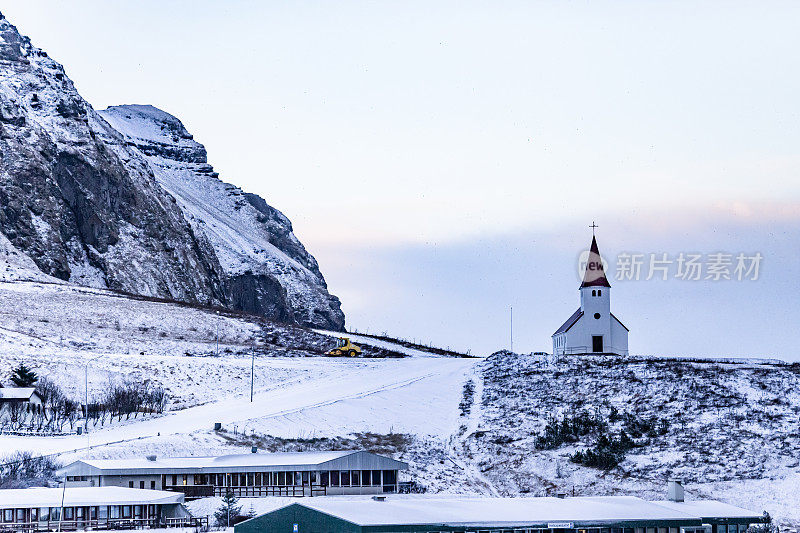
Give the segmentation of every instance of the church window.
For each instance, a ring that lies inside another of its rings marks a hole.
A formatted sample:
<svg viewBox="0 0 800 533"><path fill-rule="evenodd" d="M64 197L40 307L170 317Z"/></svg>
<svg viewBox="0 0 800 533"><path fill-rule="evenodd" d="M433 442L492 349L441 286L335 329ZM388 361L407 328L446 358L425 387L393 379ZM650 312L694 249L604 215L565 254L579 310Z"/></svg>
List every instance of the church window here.
<svg viewBox="0 0 800 533"><path fill-rule="evenodd" d="M600 313L595 313L594 316L595 319L599 319L601 317Z"/></svg>
<svg viewBox="0 0 800 533"><path fill-rule="evenodd" d="M603 291L599 290L598 289L598 294L596 295L601 296L601 292Z"/></svg>
<svg viewBox="0 0 800 533"><path fill-rule="evenodd" d="M596 292L594 289L592 292L592 296L594 297L596 296Z"/></svg>

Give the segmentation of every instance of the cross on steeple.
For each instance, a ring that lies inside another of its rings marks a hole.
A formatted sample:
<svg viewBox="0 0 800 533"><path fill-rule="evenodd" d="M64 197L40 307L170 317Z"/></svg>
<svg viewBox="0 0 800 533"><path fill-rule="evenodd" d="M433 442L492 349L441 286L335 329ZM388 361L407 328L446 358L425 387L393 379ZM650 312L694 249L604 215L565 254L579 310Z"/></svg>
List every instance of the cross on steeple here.
<svg viewBox="0 0 800 533"><path fill-rule="evenodd" d="M596 225L594 221L593 221L592 225L588 226L591 227L593 232L593 237L595 234L595 228L600 227Z"/></svg>

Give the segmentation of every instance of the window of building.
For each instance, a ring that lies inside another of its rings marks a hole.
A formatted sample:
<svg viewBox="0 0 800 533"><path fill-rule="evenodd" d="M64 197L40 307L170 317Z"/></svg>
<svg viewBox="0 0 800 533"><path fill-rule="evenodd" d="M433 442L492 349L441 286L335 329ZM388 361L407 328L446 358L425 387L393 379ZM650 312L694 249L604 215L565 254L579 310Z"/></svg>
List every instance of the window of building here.
<svg viewBox="0 0 800 533"><path fill-rule="evenodd" d="M185 487L187 485L188 481L188 475L184 474L182 477L182 483Z"/></svg>
<svg viewBox="0 0 800 533"><path fill-rule="evenodd" d="M134 508L134 518L142 518L142 505L135 505Z"/></svg>
<svg viewBox="0 0 800 533"><path fill-rule="evenodd" d="M284 472L278 472L277 475L277 484L278 486L282 486L286 485L286 473Z"/></svg>
<svg viewBox="0 0 800 533"><path fill-rule="evenodd" d="M340 472L340 483L342 487L349 487L351 483L350 482L350 472L349 470L345 470Z"/></svg>
<svg viewBox="0 0 800 533"><path fill-rule="evenodd" d="M65 507L63 516L64 516L63 520L72 520L74 517L74 508L70 507Z"/></svg>
<svg viewBox="0 0 800 533"><path fill-rule="evenodd" d="M50 511L49 507L42 507L44 508L39 508L39 514L38 512L39 520L40 521L49 521L50 517Z"/></svg>
<svg viewBox="0 0 800 533"><path fill-rule="evenodd" d="M177 475L174 474L170 477L172 478L171 481L173 486L176 486L177 484Z"/></svg>
<svg viewBox="0 0 800 533"><path fill-rule="evenodd" d="M395 485L397 480L397 471L393 470L383 470L383 486L391 485Z"/></svg>
<svg viewBox="0 0 800 533"><path fill-rule="evenodd" d="M262 486L263 484L263 480L262 473L256 473L255 476L255 485L258 486Z"/></svg>
<svg viewBox="0 0 800 533"><path fill-rule="evenodd" d="M156 482L155 480L151 480L150 483L150 488L151 490L155 490L156 488Z"/></svg>
<svg viewBox="0 0 800 533"><path fill-rule="evenodd" d="M379 470L373 470L372 473L372 485L375 486L380 486L381 484L381 471Z"/></svg>
<svg viewBox="0 0 800 533"><path fill-rule="evenodd" d="M145 488L145 482L144 480L140 480L140 484L139 482L140 487L138 488L143 489Z"/></svg>
<svg viewBox="0 0 800 533"><path fill-rule="evenodd" d="M13 509L7 509L3 511L3 521L6 522L13 522Z"/></svg>
<svg viewBox="0 0 800 533"><path fill-rule="evenodd" d="M79 519L84 519L85 517L85 509L82 507L77 507L76 510L76 518Z"/></svg>
<svg viewBox="0 0 800 533"><path fill-rule="evenodd" d="M601 296L601 290L598 290L598 296Z"/></svg>
<svg viewBox="0 0 800 533"><path fill-rule="evenodd" d="M596 296L596 292L594 289L592 292L592 296L594 297Z"/></svg>
<svg viewBox="0 0 800 533"><path fill-rule="evenodd" d="M320 485L324 487L325 487L329 486L330 480L330 475L328 471L324 471L320 473Z"/></svg>
<svg viewBox="0 0 800 533"><path fill-rule="evenodd" d="M368 470L363 470L361 473L361 478L362 486L371 486L372 484L372 480L371 482L372 477L371 475L372 471Z"/></svg>
<svg viewBox="0 0 800 533"><path fill-rule="evenodd" d="M128 486L129 484L129 488L133 488L134 487L134 483L131 479L131 481L129 481Z"/></svg>
<svg viewBox="0 0 800 533"><path fill-rule="evenodd" d="M132 515L131 510L131 506L129 505L126 505L122 506L122 518L131 518Z"/></svg>
<svg viewBox="0 0 800 533"><path fill-rule="evenodd" d="M361 486L361 479L360 472L359 470L355 470L351 472L351 485L355 487L357 486Z"/></svg>
<svg viewBox="0 0 800 533"><path fill-rule="evenodd" d="M97 512L97 518L100 520L104 520L108 518L108 506L99 506Z"/></svg>
<svg viewBox="0 0 800 533"><path fill-rule="evenodd" d="M594 317L595 319L599 319L601 317L600 313L594 313Z"/></svg>
<svg viewBox="0 0 800 533"><path fill-rule="evenodd" d="M340 480L339 471L330 471L330 486L334 487L338 487L339 485Z"/></svg>
<svg viewBox="0 0 800 533"><path fill-rule="evenodd" d="M60 508L50 508L49 516L51 521L56 521L60 520Z"/></svg>

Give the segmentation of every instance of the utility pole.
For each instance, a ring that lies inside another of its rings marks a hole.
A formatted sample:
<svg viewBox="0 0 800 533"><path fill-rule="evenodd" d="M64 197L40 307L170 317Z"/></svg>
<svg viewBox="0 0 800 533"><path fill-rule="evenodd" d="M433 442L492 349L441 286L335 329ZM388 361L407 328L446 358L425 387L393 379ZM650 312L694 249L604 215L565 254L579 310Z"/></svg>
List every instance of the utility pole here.
<svg viewBox="0 0 800 533"><path fill-rule="evenodd" d="M219 355L219 320L220 312L216 311L217 318L215 321L215 356L218 357Z"/></svg>
<svg viewBox="0 0 800 533"><path fill-rule="evenodd" d="M89 442L88 427L88 410L89 406L88 397L88 370L90 363L96 360L102 356L102 354L94 357L88 360L85 364L85 398L84 413L85 417L84 424L84 433L86 434L87 444L87 455L90 446Z"/></svg>
<svg viewBox="0 0 800 533"><path fill-rule="evenodd" d="M251 404L253 402L254 382L254 365L255 347L254 342L251 346L251 381L250 400Z"/></svg>
<svg viewBox="0 0 800 533"><path fill-rule="evenodd" d="M510 309L510 350L513 354L513 306L511 306Z"/></svg>

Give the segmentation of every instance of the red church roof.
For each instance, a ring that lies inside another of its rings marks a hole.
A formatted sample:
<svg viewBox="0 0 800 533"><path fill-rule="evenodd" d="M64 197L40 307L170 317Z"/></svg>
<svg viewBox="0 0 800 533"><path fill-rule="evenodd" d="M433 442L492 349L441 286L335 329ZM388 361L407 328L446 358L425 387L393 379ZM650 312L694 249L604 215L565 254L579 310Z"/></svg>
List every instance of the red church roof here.
<svg viewBox="0 0 800 533"><path fill-rule="evenodd" d="M593 236L583 281L580 287L610 287L610 283L607 281L595 236Z"/></svg>

